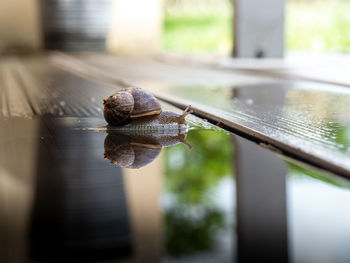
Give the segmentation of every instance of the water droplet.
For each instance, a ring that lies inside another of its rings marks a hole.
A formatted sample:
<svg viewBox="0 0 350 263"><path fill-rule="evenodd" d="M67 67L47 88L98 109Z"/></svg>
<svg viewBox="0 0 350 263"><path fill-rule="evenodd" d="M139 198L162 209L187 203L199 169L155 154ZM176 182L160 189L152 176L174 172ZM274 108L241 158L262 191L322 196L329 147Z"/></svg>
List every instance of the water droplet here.
<svg viewBox="0 0 350 263"><path fill-rule="evenodd" d="M245 102L247 105L252 105L254 103L253 99L246 99Z"/></svg>

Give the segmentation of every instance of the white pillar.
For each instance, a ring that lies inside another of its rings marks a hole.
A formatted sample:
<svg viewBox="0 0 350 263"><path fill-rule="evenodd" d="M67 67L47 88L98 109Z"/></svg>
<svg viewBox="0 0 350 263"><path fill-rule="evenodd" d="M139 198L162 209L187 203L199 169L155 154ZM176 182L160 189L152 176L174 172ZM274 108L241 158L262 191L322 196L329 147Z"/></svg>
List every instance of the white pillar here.
<svg viewBox="0 0 350 263"><path fill-rule="evenodd" d="M234 0L234 57L283 57L284 53L284 23L285 17L284 13L285 5L285 0L265 0L261 1L251 0Z"/></svg>

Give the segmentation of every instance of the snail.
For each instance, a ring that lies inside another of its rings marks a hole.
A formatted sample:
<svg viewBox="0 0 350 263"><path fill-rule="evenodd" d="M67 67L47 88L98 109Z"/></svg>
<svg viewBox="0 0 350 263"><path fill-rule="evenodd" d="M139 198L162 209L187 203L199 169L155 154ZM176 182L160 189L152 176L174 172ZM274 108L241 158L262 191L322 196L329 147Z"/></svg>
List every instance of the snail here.
<svg viewBox="0 0 350 263"><path fill-rule="evenodd" d="M152 162L160 153L163 147L166 147L180 143L184 143L187 147L192 148L185 140L187 133L171 134L173 135L155 133L142 135L134 133L117 132L113 131L114 132L108 132L104 142L104 159L108 160L115 165L126 168L137 169L142 167Z"/></svg>
<svg viewBox="0 0 350 263"><path fill-rule="evenodd" d="M129 128L133 129L154 131L161 129L182 129L187 127L185 117L192 112L189 105L181 115L170 111L163 111L159 102L153 95L142 89L133 87L129 87L114 94L103 100L104 110L104 117L110 127L123 126L131 124Z"/></svg>
<svg viewBox="0 0 350 263"><path fill-rule="evenodd" d="M168 111L162 111L161 105L156 98L146 91L139 88L130 87L114 94L103 100L104 108L104 116L109 125L106 130L108 134L105 139L104 146L105 149L104 158L109 159L112 163L125 168L139 168L144 166L153 161L161 152L162 148L182 142L189 148L193 148L184 140L188 131L188 127L185 118L188 114L192 113L189 106L180 114Z"/></svg>

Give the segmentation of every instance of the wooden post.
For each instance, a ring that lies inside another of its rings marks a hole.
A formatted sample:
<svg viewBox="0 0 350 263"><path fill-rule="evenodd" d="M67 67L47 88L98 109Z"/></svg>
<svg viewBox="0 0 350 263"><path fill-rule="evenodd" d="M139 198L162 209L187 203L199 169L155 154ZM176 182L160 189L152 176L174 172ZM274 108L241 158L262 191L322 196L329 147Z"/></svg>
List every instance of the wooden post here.
<svg viewBox="0 0 350 263"><path fill-rule="evenodd" d="M283 57L284 53L284 14L285 0L266 0L262 1L248 0L234 0L234 48L233 55L236 57L255 57L259 58L264 57Z"/></svg>
<svg viewBox="0 0 350 263"><path fill-rule="evenodd" d="M13 0L9 1L1 1L0 14L0 53L14 50L19 51L31 51L40 49L41 45L41 34L39 16L39 5L38 0L28 0L24 1L20 0Z"/></svg>

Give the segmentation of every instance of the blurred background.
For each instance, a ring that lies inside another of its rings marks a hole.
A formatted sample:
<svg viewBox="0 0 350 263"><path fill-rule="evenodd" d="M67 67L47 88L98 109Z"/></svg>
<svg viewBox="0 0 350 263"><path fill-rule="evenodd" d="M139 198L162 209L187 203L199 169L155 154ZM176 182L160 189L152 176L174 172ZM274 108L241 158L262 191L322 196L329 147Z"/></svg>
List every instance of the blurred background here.
<svg viewBox="0 0 350 263"><path fill-rule="evenodd" d="M264 38L270 38L277 26L281 27L279 40L287 53L292 51L323 52L336 52L345 53L350 51L350 0L313 0L265 1L261 7L258 1L254 1L206 0L149 0L145 1L133 0L88 0L84 1L78 0L19 0L7 1L3 0L0 9L0 53L40 51L44 48L74 51L80 50L105 50L109 52L136 55L152 55L162 53L188 54L208 56L228 56L233 55L234 45L241 45L235 38L246 38L246 35L257 35L261 30L261 35L254 40L263 46ZM239 26L254 17L258 17L262 22L265 15L270 23L263 28ZM270 55L258 50L252 56L260 57ZM276 20L270 20L274 15ZM281 53L274 56L280 57Z"/></svg>
<svg viewBox="0 0 350 263"><path fill-rule="evenodd" d="M171 52L198 53L200 52L205 53L229 55L233 48L233 24L234 10L231 1L225 0L204 0L200 1L186 0L167 0L165 3L165 11L163 35L163 50ZM350 19L349 15L350 5L350 1L344 0L327 0L323 1L315 0L290 0L285 2L285 47L287 51L347 52L350 50Z"/></svg>

